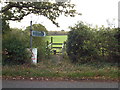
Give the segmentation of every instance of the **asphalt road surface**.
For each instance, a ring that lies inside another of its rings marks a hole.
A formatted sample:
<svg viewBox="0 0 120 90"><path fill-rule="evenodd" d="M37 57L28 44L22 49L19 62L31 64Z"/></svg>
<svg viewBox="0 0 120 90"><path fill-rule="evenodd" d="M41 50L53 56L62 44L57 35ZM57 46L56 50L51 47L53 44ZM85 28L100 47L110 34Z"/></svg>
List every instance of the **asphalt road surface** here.
<svg viewBox="0 0 120 90"><path fill-rule="evenodd" d="M2 83L2 88L118 88L118 82L101 82L89 81L85 82L87 81L78 81L80 82L76 81L36 81L22 80L3 80Z"/></svg>

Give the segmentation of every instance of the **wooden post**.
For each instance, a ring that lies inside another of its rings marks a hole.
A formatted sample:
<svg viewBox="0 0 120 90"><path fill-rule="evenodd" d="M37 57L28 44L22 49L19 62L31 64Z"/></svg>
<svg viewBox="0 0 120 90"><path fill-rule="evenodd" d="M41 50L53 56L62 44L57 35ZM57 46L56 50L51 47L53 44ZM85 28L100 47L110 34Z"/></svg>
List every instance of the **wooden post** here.
<svg viewBox="0 0 120 90"><path fill-rule="evenodd" d="M30 47L32 51L32 21L30 21Z"/></svg>
<svg viewBox="0 0 120 90"><path fill-rule="evenodd" d="M47 47L48 49L49 42L48 40L47 43Z"/></svg>
<svg viewBox="0 0 120 90"><path fill-rule="evenodd" d="M66 50L66 41L64 41L64 47Z"/></svg>
<svg viewBox="0 0 120 90"><path fill-rule="evenodd" d="M52 49L53 37L51 37L51 51Z"/></svg>

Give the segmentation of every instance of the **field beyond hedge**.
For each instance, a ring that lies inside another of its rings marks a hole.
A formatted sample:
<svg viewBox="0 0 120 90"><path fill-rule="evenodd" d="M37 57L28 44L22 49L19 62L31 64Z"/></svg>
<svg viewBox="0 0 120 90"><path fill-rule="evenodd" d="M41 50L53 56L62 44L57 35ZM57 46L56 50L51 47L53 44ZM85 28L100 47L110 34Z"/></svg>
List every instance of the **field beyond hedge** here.
<svg viewBox="0 0 120 90"><path fill-rule="evenodd" d="M67 40L67 35L55 35L57 36L53 35L51 36L47 36L47 40L50 42L52 36L53 38L53 42L58 43L62 43Z"/></svg>

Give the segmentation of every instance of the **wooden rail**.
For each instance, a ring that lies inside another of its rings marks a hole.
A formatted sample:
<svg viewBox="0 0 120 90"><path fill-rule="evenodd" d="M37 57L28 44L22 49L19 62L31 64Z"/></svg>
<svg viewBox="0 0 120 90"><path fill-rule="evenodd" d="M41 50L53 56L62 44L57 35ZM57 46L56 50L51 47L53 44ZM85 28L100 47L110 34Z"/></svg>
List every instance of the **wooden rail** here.
<svg viewBox="0 0 120 90"><path fill-rule="evenodd" d="M63 45L63 43L51 43L54 45Z"/></svg>

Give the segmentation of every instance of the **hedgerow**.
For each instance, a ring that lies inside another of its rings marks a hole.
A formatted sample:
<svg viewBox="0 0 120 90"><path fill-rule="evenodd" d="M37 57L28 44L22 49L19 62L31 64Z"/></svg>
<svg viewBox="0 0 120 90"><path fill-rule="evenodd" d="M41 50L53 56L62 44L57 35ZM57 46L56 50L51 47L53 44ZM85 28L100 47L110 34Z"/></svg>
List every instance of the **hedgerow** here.
<svg viewBox="0 0 120 90"><path fill-rule="evenodd" d="M72 62L86 63L93 62L97 62L103 60L101 61L114 62L118 62L118 58L120 57L118 49L118 47L119 49L118 38L117 36L116 38L116 33L118 37L118 34L118 29L114 28L113 29L109 28L102 27L97 29L96 28L92 28L88 26L81 22L77 24L73 27L70 27L71 31L68 34L67 48L67 52L69 57Z"/></svg>

